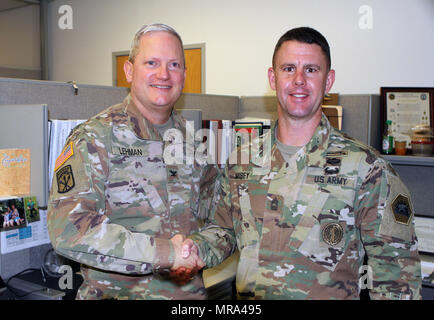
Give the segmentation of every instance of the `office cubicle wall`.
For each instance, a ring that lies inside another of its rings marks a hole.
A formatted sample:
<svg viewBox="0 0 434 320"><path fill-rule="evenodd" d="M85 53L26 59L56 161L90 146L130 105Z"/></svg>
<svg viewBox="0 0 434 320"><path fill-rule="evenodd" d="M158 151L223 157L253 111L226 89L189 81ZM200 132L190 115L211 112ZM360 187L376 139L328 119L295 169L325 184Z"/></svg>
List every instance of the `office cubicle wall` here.
<svg viewBox="0 0 434 320"><path fill-rule="evenodd" d="M370 145L379 150L380 146L380 99L379 95L365 94L367 95L339 95L339 105L343 106L343 113L342 130L348 135L366 144ZM240 98L239 118L250 117L277 119L277 98L273 96L243 97Z"/></svg>
<svg viewBox="0 0 434 320"><path fill-rule="evenodd" d="M277 120L277 98L274 96L241 96L240 99L239 118L244 118L248 117L270 119Z"/></svg>
<svg viewBox="0 0 434 320"><path fill-rule="evenodd" d="M240 100L238 96L213 95L207 94L198 94L184 93L175 105L175 109L179 110L186 109L198 109L202 110L202 119L207 120L234 120L238 118L239 112L239 102Z"/></svg>
<svg viewBox="0 0 434 320"><path fill-rule="evenodd" d="M0 149L29 149L30 153L30 186L30 194L37 197L38 206L46 209L48 201L48 140L48 116L47 105L43 104L0 104Z"/></svg>
<svg viewBox="0 0 434 320"><path fill-rule="evenodd" d="M75 88L73 83L46 81L0 78L0 104L46 104L48 108L48 119L87 119L111 105L122 102L128 93L128 89L124 88L76 84ZM203 119L235 119L238 114L239 97L208 95L184 94L175 106L181 114L187 118L199 120ZM27 268L40 268L45 253L52 247L48 244L5 254L0 256L0 274L3 278L7 278ZM198 109L204 111L200 113L189 109Z"/></svg>
<svg viewBox="0 0 434 320"><path fill-rule="evenodd" d="M0 78L0 105L5 104L11 105L16 104L44 104L48 106L48 119L86 119L96 114L112 104L119 103L123 100L128 93L126 88L117 88L100 86L84 85L77 84L78 89L77 93L72 84L59 82ZM2 255L0 255L0 274L2 278L7 278L27 268L40 268L45 254L51 247L51 244L47 244ZM24 126L19 128L23 130Z"/></svg>
<svg viewBox="0 0 434 320"><path fill-rule="evenodd" d="M71 83L61 82L29 80L0 78L0 104L36 104L43 103L48 105L49 115L49 119L87 119L113 104L122 102L128 93L128 89L115 87L76 84L78 89L76 95L74 87ZM214 95L202 94L194 94L184 93L175 105L175 109L198 109L202 110L202 119L226 119L233 120L238 118L239 108L239 97L235 96Z"/></svg>
<svg viewBox="0 0 434 320"><path fill-rule="evenodd" d="M354 138L364 143L373 147L378 150L381 150L381 129L380 116L381 112L380 107L380 96L371 94L369 95L339 95L339 104L343 106L343 120L342 131Z"/></svg>
<svg viewBox="0 0 434 320"><path fill-rule="evenodd" d="M120 88L77 84L77 93L72 84L64 82L43 81L0 78L0 104L46 104L48 107L48 115L50 119L87 119L113 104L122 102L125 97L128 93L126 88Z"/></svg>
<svg viewBox="0 0 434 320"><path fill-rule="evenodd" d="M77 84L78 92L71 83L0 78L0 104L47 104L49 119L86 119L96 114L112 104L120 103L128 93L126 88L85 85ZM277 115L276 110L277 101L275 96L259 97L246 97L211 95L195 94L183 94L174 107L179 110L188 109L198 109L202 111L202 119L224 119L233 120L245 117L251 117L275 119ZM343 131L349 135L375 147L379 147L380 126L379 95L341 95L338 103L344 107L343 124ZM45 252L52 246L45 245L29 249L11 253L0 257L0 276L6 278L28 267L40 267ZM413 186L409 189L414 193L418 189L412 190Z"/></svg>

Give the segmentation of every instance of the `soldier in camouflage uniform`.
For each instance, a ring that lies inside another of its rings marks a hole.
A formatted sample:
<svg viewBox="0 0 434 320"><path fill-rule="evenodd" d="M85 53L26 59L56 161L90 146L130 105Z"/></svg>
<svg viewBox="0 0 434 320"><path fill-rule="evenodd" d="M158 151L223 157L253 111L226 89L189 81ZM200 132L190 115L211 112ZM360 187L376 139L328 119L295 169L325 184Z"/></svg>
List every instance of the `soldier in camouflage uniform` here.
<svg viewBox="0 0 434 320"><path fill-rule="evenodd" d="M297 28L284 35L278 43L269 73L270 86L277 91L279 117L274 128L250 144L242 146L240 152L251 156L249 163L230 163L225 169L220 180L220 191L205 228L191 236L208 268L219 264L238 247L240 257L236 278L236 286L239 298L264 299L359 299L361 288L368 287L371 299L421 299L421 272L413 221L413 209L409 192L389 163L371 148L349 137L332 127L320 108L324 93L329 91L334 81L334 71L330 69L328 45L324 37L311 28ZM187 239L185 245L192 246L192 242ZM366 255L368 266L363 266Z"/></svg>
<svg viewBox="0 0 434 320"><path fill-rule="evenodd" d="M184 154L191 154L192 145L185 142L193 141L192 132L186 129L186 122L173 109L174 103L181 95L185 74L181 40L174 30L164 25L152 25L144 27L137 32L129 64L125 69L128 80L132 82L131 94L120 104L110 107L76 128L67 139L66 146L56 163L48 211L48 230L53 247L60 254L81 263L81 272L84 280L76 299L206 299L206 292L201 274L195 275L190 283L183 285L174 284L169 278L169 270L177 261L173 248L175 244L171 238L178 234L188 234L197 230L203 222L207 198L200 198L213 188L211 184L204 184L204 179L210 171L208 166L186 161ZM175 132L166 137L166 127L174 128ZM170 152L179 146L182 154ZM190 267L202 267L192 261Z"/></svg>

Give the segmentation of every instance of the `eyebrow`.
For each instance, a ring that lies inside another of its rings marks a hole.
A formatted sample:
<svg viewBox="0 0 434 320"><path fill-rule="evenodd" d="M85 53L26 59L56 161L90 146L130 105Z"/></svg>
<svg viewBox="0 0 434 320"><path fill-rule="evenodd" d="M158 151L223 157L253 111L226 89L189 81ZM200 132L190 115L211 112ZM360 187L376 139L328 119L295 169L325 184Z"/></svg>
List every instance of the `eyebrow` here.
<svg viewBox="0 0 434 320"><path fill-rule="evenodd" d="M304 67L302 68L315 68L319 70L321 69L321 66L317 64L307 64L302 66ZM292 63L284 63L280 65L280 68L291 67L296 67L296 64Z"/></svg>
<svg viewBox="0 0 434 320"><path fill-rule="evenodd" d="M303 67L305 68L312 68L312 67L317 69L320 70L321 68L321 66L316 64L308 64Z"/></svg>

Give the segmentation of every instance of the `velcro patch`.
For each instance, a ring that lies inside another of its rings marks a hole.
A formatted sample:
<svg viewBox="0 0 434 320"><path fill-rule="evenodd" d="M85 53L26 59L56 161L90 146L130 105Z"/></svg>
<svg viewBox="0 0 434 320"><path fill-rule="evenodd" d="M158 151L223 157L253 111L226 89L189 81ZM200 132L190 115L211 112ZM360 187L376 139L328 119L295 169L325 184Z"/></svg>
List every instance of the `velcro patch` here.
<svg viewBox="0 0 434 320"><path fill-rule="evenodd" d="M123 147L113 146L112 149L112 154L117 155L129 156L133 156L140 157L145 155L146 154L145 150L139 147Z"/></svg>
<svg viewBox="0 0 434 320"><path fill-rule="evenodd" d="M378 233L382 235L390 236L401 239L405 241L410 241L414 233L414 229L411 223L414 211L408 190L399 178L391 173L387 172L387 178L388 182L385 188L390 188L389 194L385 194L386 199L380 199L380 201L385 201L384 211Z"/></svg>
<svg viewBox="0 0 434 320"><path fill-rule="evenodd" d="M396 222L401 224L408 225L411 219L413 214L409 198L404 195L400 194L399 194L394 200L391 205L392 211Z"/></svg>
<svg viewBox="0 0 434 320"><path fill-rule="evenodd" d="M355 179L344 176L337 176L315 175L308 175L306 178L306 183L313 184L320 184L337 185L341 186L354 187Z"/></svg>
<svg viewBox="0 0 434 320"><path fill-rule="evenodd" d="M58 190L58 193L65 193L73 189L75 185L75 182L73 174L71 165L67 165L63 167L56 173L56 174Z"/></svg>
<svg viewBox="0 0 434 320"><path fill-rule="evenodd" d="M73 151L72 142L70 142L63 150L56 160L55 165L54 171L57 171L58 168L65 163L65 161L69 159L74 153Z"/></svg>
<svg viewBox="0 0 434 320"><path fill-rule="evenodd" d="M242 172L237 172L233 175L232 179L240 179L244 180L248 179L251 173L248 171L240 171Z"/></svg>

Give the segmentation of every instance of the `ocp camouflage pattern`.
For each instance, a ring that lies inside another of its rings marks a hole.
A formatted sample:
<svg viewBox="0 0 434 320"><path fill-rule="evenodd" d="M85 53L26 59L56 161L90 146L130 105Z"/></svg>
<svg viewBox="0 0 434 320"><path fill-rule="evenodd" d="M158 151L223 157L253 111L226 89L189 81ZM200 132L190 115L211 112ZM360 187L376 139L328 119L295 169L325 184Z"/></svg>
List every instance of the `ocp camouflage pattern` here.
<svg viewBox="0 0 434 320"><path fill-rule="evenodd" d="M48 209L48 229L52 245L58 253L82 264L81 272L84 280L76 299L203 299L207 297L201 274L197 275L191 282L183 286L175 285L168 277L168 270L174 262L173 249L169 239L177 233L187 235L201 227L209 204L208 196L213 194L213 179L206 178L211 166L180 162L173 164L164 163L163 152L170 142L163 141L157 130L141 115L129 96L122 103L112 106L77 127L68 138L66 144L72 142L73 154L56 172L62 172L61 178L54 178ZM173 110L174 127L183 133L182 151L191 146L186 145L185 120ZM64 181L74 182L72 189L62 194ZM63 173L62 168L71 167L72 174Z"/></svg>
<svg viewBox="0 0 434 320"><path fill-rule="evenodd" d="M311 140L286 162L275 144L275 136L273 128L253 144L244 146L236 152L252 152L253 156L247 164L231 164L225 168L219 181L219 190L205 228L191 236L198 246L201 256L209 268L217 265L232 253L235 247L240 251L240 256L236 277L236 288L240 299L359 299L361 287L368 286L371 299L421 299L421 271L413 220L414 213L409 192L389 163L373 149L345 135L331 126L324 114ZM271 152L257 153L266 149L266 140L270 143ZM258 156L264 157L260 166ZM363 266L366 255L368 266Z"/></svg>

